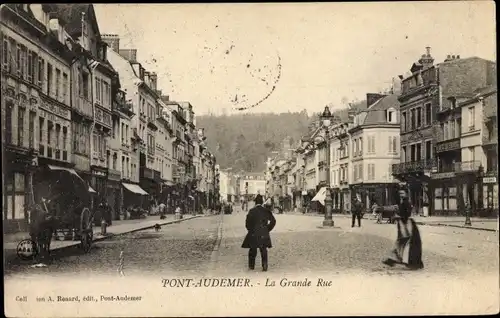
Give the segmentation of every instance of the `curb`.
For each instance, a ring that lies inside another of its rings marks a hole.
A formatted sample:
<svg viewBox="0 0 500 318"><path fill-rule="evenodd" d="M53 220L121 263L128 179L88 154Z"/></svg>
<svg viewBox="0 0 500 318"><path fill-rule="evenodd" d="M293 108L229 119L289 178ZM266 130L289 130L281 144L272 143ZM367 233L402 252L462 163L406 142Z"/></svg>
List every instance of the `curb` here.
<svg viewBox="0 0 500 318"><path fill-rule="evenodd" d="M450 227L466 229L478 230L494 232L498 232L498 230L496 229L482 228L470 226L458 225L448 224L442 223L438 223L432 224L430 223L416 222L416 224L426 226L445 227Z"/></svg>
<svg viewBox="0 0 500 318"><path fill-rule="evenodd" d="M112 234L109 235L96 238L93 239L92 243L98 242L101 241L115 237L136 232L154 228L155 224L150 226L140 227L138 228L119 233L115 234L110 233ZM180 223L184 221L188 221L194 219L202 217L209 217L214 215L197 215L189 218L177 220L165 221L157 224L162 225L166 225ZM59 247L51 248L51 251L58 251L74 247L79 245L80 243L75 241L74 244ZM5 250L4 253L5 255Z"/></svg>
<svg viewBox="0 0 500 318"><path fill-rule="evenodd" d="M223 235L223 218L224 214L221 214L220 221L218 228L217 234L217 238L214 245L212 252L210 256L210 260L208 268L208 273L213 273L215 270L216 266L219 256L219 249L222 241Z"/></svg>
<svg viewBox="0 0 500 318"><path fill-rule="evenodd" d="M147 226L138 228L120 233L116 234L112 234L112 232L110 235L97 238L94 238L92 242L98 242L106 239L123 235L137 232L149 229L153 229L156 225L150 225L152 226ZM190 220L201 217L210 216L208 215L195 215L197 216L192 216L189 218L176 220L160 222L156 223L161 226L165 225L181 223L181 222ZM71 246L67 246L59 248L55 248L54 250L70 247L75 246L73 245L69 245Z"/></svg>

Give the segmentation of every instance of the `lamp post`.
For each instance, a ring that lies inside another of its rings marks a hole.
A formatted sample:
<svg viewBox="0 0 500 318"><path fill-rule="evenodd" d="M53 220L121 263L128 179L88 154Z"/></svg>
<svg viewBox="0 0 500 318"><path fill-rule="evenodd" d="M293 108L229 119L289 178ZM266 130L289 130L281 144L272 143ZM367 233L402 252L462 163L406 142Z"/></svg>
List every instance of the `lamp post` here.
<svg viewBox="0 0 500 318"><path fill-rule="evenodd" d="M327 163L326 165L327 169L326 182L326 186L325 209L326 207L325 216L323 222L323 227L333 227L334 223L332 213L332 203L333 203L330 190L330 147L329 128L333 117L330 111L328 106L325 106L323 113L320 116L325 133L326 151L326 157Z"/></svg>

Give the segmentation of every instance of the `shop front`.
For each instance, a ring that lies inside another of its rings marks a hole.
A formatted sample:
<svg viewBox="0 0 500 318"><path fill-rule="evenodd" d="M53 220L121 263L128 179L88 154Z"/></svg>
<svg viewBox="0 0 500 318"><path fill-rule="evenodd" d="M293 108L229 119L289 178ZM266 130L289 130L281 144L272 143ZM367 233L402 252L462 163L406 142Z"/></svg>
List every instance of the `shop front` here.
<svg viewBox="0 0 500 318"><path fill-rule="evenodd" d="M498 217L499 205L498 196L499 190L497 172L487 172L482 178L484 198L483 205L485 208L485 215L491 217L495 216Z"/></svg>
<svg viewBox="0 0 500 318"><path fill-rule="evenodd" d="M121 185L121 194L123 199L122 208L122 212L119 216L120 219L126 219L127 215L126 211L139 208L144 206L145 202L147 199L148 194L139 184L128 181L126 182L122 181Z"/></svg>
<svg viewBox="0 0 500 318"><path fill-rule="evenodd" d="M443 172L439 173L433 173L431 176L431 181L429 185L432 190L433 197L430 199L433 203L432 215L447 216L459 215L458 203L457 196L457 190L458 186L457 177L455 172Z"/></svg>
<svg viewBox="0 0 500 318"><path fill-rule="evenodd" d="M3 187L2 191L3 199L3 215L4 233L10 233L23 232L28 230L30 215L29 217L27 207L33 199L32 178L37 166L37 161L33 151L27 151L19 149L15 150L9 146L4 147L3 161L4 167L3 166L2 181Z"/></svg>
<svg viewBox="0 0 500 318"><path fill-rule="evenodd" d="M108 172L108 176L106 192L106 199L108 204L111 208L111 216L112 220L119 220L122 208L122 198L121 179L121 175L119 171L111 170L111 168Z"/></svg>
<svg viewBox="0 0 500 318"><path fill-rule="evenodd" d="M371 184L359 183L361 184L350 185L351 195L351 201L357 196L361 201L365 209L370 209L373 204L375 203L380 206L386 206L391 205L398 204L399 200L398 201L399 193L398 195L399 187L397 183L369 183Z"/></svg>

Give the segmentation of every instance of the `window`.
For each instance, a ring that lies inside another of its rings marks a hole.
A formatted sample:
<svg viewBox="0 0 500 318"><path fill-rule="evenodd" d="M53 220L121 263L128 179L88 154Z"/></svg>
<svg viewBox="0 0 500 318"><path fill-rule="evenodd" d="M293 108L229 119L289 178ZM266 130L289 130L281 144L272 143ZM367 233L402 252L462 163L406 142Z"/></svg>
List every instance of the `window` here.
<svg viewBox="0 0 500 318"><path fill-rule="evenodd" d="M432 159L432 142L431 140L427 140L426 142L425 140L425 159L429 160Z"/></svg>
<svg viewBox="0 0 500 318"><path fill-rule="evenodd" d="M38 59L38 66L37 83L40 88L42 86L44 71L44 61L41 57L39 58Z"/></svg>
<svg viewBox="0 0 500 318"><path fill-rule="evenodd" d="M406 127L407 123L407 114L406 112L402 112L401 117L401 124L400 122L401 131L406 131L407 125Z"/></svg>
<svg viewBox="0 0 500 318"><path fill-rule="evenodd" d="M428 127L429 126L432 124L432 112L431 103L426 103L425 106L425 123Z"/></svg>
<svg viewBox="0 0 500 318"><path fill-rule="evenodd" d="M469 156L469 160L467 161L475 161L475 148L473 147L468 147Z"/></svg>
<svg viewBox="0 0 500 318"><path fill-rule="evenodd" d="M375 178L375 164L368 164L368 180L374 180Z"/></svg>
<svg viewBox="0 0 500 318"><path fill-rule="evenodd" d="M416 160L416 145L414 144L410 146L410 162L415 162Z"/></svg>
<svg viewBox="0 0 500 318"><path fill-rule="evenodd" d="M38 85L38 60L39 60L38 56L35 52L31 52L31 58L30 62L31 66L31 78L30 82L36 85Z"/></svg>
<svg viewBox="0 0 500 318"><path fill-rule="evenodd" d="M416 161L420 161L422 158L422 147L421 143L418 143L416 146Z"/></svg>
<svg viewBox="0 0 500 318"><path fill-rule="evenodd" d="M96 97L96 101L99 103L101 103L101 88L102 88L101 84L101 80L98 78L96 78L95 81Z"/></svg>
<svg viewBox="0 0 500 318"><path fill-rule="evenodd" d="M29 82L33 82L33 70L32 57L33 59L32 53L33 52L29 51L27 53L27 79Z"/></svg>
<svg viewBox="0 0 500 318"><path fill-rule="evenodd" d="M410 129L413 130L416 128L416 109L412 109L410 112L410 118L411 122L410 125Z"/></svg>
<svg viewBox="0 0 500 318"><path fill-rule="evenodd" d="M35 134L35 126L36 112L30 111L29 116L29 149L34 148L34 144L35 144L34 140Z"/></svg>
<svg viewBox="0 0 500 318"><path fill-rule="evenodd" d="M62 86L62 93L63 101L66 102L67 100L67 95L68 79L68 75L65 73L63 73Z"/></svg>
<svg viewBox="0 0 500 318"><path fill-rule="evenodd" d="M475 128L475 108L476 107L472 106L468 108L469 114L469 131L473 131Z"/></svg>
<svg viewBox="0 0 500 318"><path fill-rule="evenodd" d="M24 174L15 172L16 173L7 173L5 176L5 191L3 194L4 209L3 210L4 214L3 215L4 220L9 219L24 219L26 218L24 206L25 206L25 178Z"/></svg>
<svg viewBox="0 0 500 318"><path fill-rule="evenodd" d="M61 128L60 124L56 124L56 129L55 127L56 134L55 147L56 149L60 149L60 142Z"/></svg>
<svg viewBox="0 0 500 318"><path fill-rule="evenodd" d="M52 88L53 90L52 83L52 65L49 63L47 63L47 95L52 95Z"/></svg>
<svg viewBox="0 0 500 318"><path fill-rule="evenodd" d="M18 146L23 147L24 147L24 125L25 109L21 107L19 107L18 110Z"/></svg>
<svg viewBox="0 0 500 318"><path fill-rule="evenodd" d="M105 82L103 82L104 84L104 104L107 105L111 105L111 96L110 91L109 84Z"/></svg>
<svg viewBox="0 0 500 318"><path fill-rule="evenodd" d="M18 65L19 76L24 79L27 77L26 67L27 61L26 57L27 55L27 50L25 46L20 45L18 46L19 58L19 67Z"/></svg>
<svg viewBox="0 0 500 318"><path fill-rule="evenodd" d="M45 122L44 118L40 117L39 118L39 143L42 144L43 144L44 127L44 120Z"/></svg>
<svg viewBox="0 0 500 318"><path fill-rule="evenodd" d="M13 104L11 101L7 101L6 104L6 108L5 113L6 111L5 120L6 121L5 128L5 139L6 143L11 144L12 144L12 116Z"/></svg>
<svg viewBox="0 0 500 318"><path fill-rule="evenodd" d="M388 152L391 154L397 154L398 152L398 137L396 136L389 136Z"/></svg>
<svg viewBox="0 0 500 318"><path fill-rule="evenodd" d="M53 140L52 139L53 122L52 121L48 121L47 124L47 144L50 145L51 145Z"/></svg>
<svg viewBox="0 0 500 318"><path fill-rule="evenodd" d="M85 72L83 72L82 75L82 89L83 97L88 100L90 95L89 82L89 74Z"/></svg>
<svg viewBox="0 0 500 318"><path fill-rule="evenodd" d="M404 146L400 149L402 149L401 157L400 161L401 159L401 162L407 162L407 155L406 146Z"/></svg>
<svg viewBox="0 0 500 318"><path fill-rule="evenodd" d="M63 128L63 135L62 148L63 150L67 150L67 137L68 129L65 125Z"/></svg>
<svg viewBox="0 0 500 318"><path fill-rule="evenodd" d="M9 41L6 39L3 40L2 57L2 64L4 69L7 70L9 69L10 61L9 57L10 53L9 48Z"/></svg>
<svg viewBox="0 0 500 318"><path fill-rule="evenodd" d="M94 133L93 136L93 149L94 155L96 155L98 151L98 138L97 134Z"/></svg>
<svg viewBox="0 0 500 318"><path fill-rule="evenodd" d="M20 75L21 77L21 47L18 43L16 53L16 69L19 77Z"/></svg>
<svg viewBox="0 0 500 318"><path fill-rule="evenodd" d="M417 128L422 126L423 123L422 118L422 108L420 107L416 109L417 113L417 122L416 124Z"/></svg>
<svg viewBox="0 0 500 318"><path fill-rule="evenodd" d="M60 82L61 72L60 70L56 68L56 78L55 83L55 93L56 99L59 99L60 95Z"/></svg>

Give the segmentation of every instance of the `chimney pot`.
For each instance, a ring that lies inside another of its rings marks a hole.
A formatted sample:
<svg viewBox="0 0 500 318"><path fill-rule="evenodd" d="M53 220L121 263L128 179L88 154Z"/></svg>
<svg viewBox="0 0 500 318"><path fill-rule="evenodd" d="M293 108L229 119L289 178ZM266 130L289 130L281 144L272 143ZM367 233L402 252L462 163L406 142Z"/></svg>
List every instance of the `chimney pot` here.
<svg viewBox="0 0 500 318"><path fill-rule="evenodd" d="M426 48L426 52L427 56L430 56L430 53L431 47L427 46Z"/></svg>
<svg viewBox="0 0 500 318"><path fill-rule="evenodd" d="M456 57L455 55L452 55L452 58L453 60L457 58Z"/></svg>
<svg viewBox="0 0 500 318"><path fill-rule="evenodd" d="M457 55L456 58L459 59L460 59L460 55Z"/></svg>

